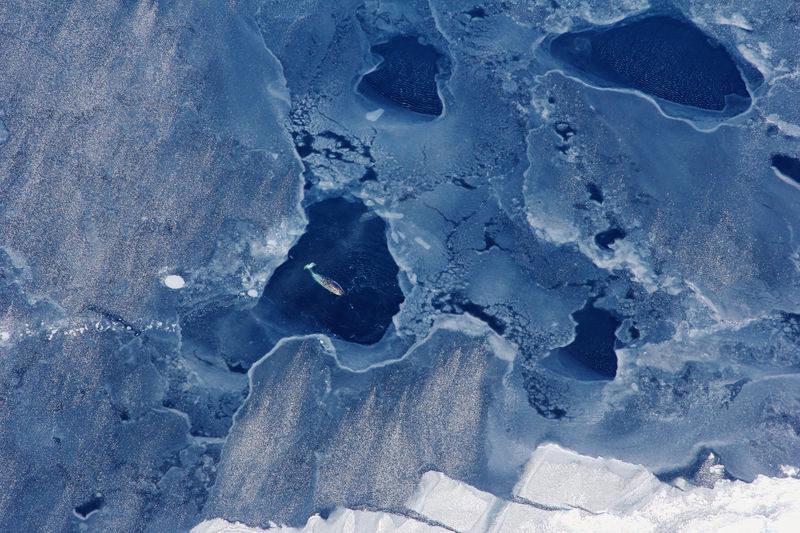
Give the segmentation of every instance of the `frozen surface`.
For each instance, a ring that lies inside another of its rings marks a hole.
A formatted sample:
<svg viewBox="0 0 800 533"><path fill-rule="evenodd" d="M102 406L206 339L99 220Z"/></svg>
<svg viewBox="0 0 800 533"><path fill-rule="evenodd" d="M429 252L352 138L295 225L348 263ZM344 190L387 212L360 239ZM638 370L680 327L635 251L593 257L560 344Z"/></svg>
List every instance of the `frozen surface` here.
<svg viewBox="0 0 800 533"><path fill-rule="evenodd" d="M508 362L495 358L488 333L464 334L456 324L443 324L400 361L355 374L340 367L333 346L325 338L311 337L283 341L250 370L250 394L237 414L217 471L217 481L205 508L209 517L223 516L254 524L266 524L270 520L287 523L301 523L316 510L363 504L391 507L409 498L421 473L433 467L459 479L480 480L485 451L479 444L486 436L486 417L490 384L499 380Z"/></svg>
<svg viewBox="0 0 800 533"><path fill-rule="evenodd" d="M404 510L392 512L337 509L327 519L315 514L303 527L289 528L275 525L266 530L218 519L208 520L194 527L191 533L259 533L270 531L286 533L403 532L437 532L442 531L507 533L528 531L675 532L725 531L746 533L767 531L792 532L800 518L800 480L790 477L775 479L760 476L750 484L739 481L721 481L711 488L698 487L682 490L660 482L642 466L614 460L586 457L553 445L544 445L533 454L511 498L502 499L434 471L427 472Z"/></svg>
<svg viewBox="0 0 800 533"><path fill-rule="evenodd" d="M794 520L789 491L800 463L800 152L800 52L797 45L798 6L793 2L589 1L469 3L441 0L168 1L43 2L11 0L0 5L0 396L0 530L185 532L208 518L260 527L421 530L529 530L528 523L556 530L692 529L764 528L765 521ZM326 292L302 268L310 262L345 289L345 297Z"/></svg>

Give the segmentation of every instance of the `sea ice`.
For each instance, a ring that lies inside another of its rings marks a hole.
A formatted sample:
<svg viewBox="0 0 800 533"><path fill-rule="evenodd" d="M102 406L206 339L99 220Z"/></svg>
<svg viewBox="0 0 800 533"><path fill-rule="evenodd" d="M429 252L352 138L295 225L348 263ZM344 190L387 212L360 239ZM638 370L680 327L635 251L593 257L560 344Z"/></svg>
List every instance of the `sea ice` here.
<svg viewBox="0 0 800 533"><path fill-rule="evenodd" d="M576 532L582 531L615 532L647 532L668 531L683 532L718 531L791 533L800 519L800 480L793 478L768 478L762 475L751 483L736 481L720 481L712 488L695 487L684 490L659 482L650 472L638 465L607 459L586 457L554 445L545 445L536 450L511 497L504 499L479 490L437 472L429 471L421 479L417 490L406 505L415 514L407 515L402 511L365 511L338 509L327 518L312 516L304 527L273 526L269 530L283 533L406 532L437 532L446 530L467 533L512 533L532 531ZM266 530L217 518L203 522L192 529L192 533L262 533Z"/></svg>
<svg viewBox="0 0 800 533"><path fill-rule="evenodd" d="M0 105L7 134L0 132L0 419L0 530L186 531L208 517L264 528L278 521L288 530L594 530L761 529L797 523L795 478L800 448L800 374L800 194L795 178L800 118L796 15L792 2L622 1L496 2L339 0L214 2L0 2ZM354 297L337 297L315 284L302 267L311 261ZM558 43L572 43L560 60Z"/></svg>

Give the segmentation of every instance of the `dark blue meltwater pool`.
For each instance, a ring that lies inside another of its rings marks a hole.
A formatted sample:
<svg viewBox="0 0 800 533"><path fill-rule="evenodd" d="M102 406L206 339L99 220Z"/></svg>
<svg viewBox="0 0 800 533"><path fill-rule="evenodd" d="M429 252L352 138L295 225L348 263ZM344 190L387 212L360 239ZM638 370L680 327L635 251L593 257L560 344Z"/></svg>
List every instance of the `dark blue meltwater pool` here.
<svg viewBox="0 0 800 533"><path fill-rule="evenodd" d="M382 58L382 62L372 71L366 74L359 84L358 91L363 95L381 105L391 105L423 115L439 116L443 110L442 102L438 94L436 79L438 70L437 63L442 56L433 46L420 44L417 38L412 36L398 36L384 43L372 47L372 52Z"/></svg>
<svg viewBox="0 0 800 533"><path fill-rule="evenodd" d="M384 334L404 299L396 278L399 270L387 248L384 222L360 203L339 199L331 199L314 204L308 209L309 223L306 232L290 251L288 260L275 271L255 312L271 314L278 311L286 321L295 323L301 331L327 333L348 341L364 344L376 343ZM305 266L314 262L313 272L337 282L344 292L342 296L334 294L315 281Z"/></svg>
<svg viewBox="0 0 800 533"><path fill-rule="evenodd" d="M565 33L552 40L550 51L554 57L576 68L591 81L605 85L636 89L655 97L682 105L710 111L724 111L735 114L749 108L750 95L737 63L725 47L715 41L690 22L668 16L658 15L631 21L623 21L609 27L600 27L582 31Z"/></svg>
<svg viewBox="0 0 800 533"><path fill-rule="evenodd" d="M575 337L571 343L554 351L544 362L545 366L566 376L583 381L592 381L613 380L617 374L618 363L615 351L616 337L615 332L621 323L616 315L604 309L595 307L591 299L584 307L571 315L576 324Z"/></svg>

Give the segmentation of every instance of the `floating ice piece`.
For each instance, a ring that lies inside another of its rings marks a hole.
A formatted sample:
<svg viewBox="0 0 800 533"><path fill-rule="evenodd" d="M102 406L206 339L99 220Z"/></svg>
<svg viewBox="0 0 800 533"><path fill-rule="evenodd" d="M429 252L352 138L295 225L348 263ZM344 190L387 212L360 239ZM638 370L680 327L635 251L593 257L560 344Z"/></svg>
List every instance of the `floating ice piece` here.
<svg viewBox="0 0 800 533"><path fill-rule="evenodd" d="M414 241L428 251L431 247L431 245L425 241L425 240L418 236L414 238Z"/></svg>
<svg viewBox="0 0 800 533"><path fill-rule="evenodd" d="M259 295L257 290L255 289L250 289L247 291L247 295L252 298L257 298L258 296Z"/></svg>
<svg viewBox="0 0 800 533"><path fill-rule="evenodd" d="M166 286L171 289L177 290L183 288L185 285L185 280L181 276L172 274L174 275L169 275L165 277L163 281Z"/></svg>

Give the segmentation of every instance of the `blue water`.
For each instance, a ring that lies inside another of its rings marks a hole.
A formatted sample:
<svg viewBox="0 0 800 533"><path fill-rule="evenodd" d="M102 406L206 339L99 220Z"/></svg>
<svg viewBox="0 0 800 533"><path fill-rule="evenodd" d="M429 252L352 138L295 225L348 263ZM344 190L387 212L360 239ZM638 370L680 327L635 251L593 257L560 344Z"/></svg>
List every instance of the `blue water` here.
<svg viewBox="0 0 800 533"><path fill-rule="evenodd" d="M784 175L799 183L800 183L800 159L782 154L776 154L772 156L771 161L772 166Z"/></svg>
<svg viewBox="0 0 800 533"><path fill-rule="evenodd" d="M562 365L571 376L583 380L612 380L616 375L618 363L615 351L616 338L615 333L620 324L619 320L613 313L594 306L594 302L590 301L585 307L572 314L572 318L577 322L574 340L562 349L556 351Z"/></svg>
<svg viewBox="0 0 800 533"><path fill-rule="evenodd" d="M550 50L555 57L577 68L585 74L616 86L638 89L650 95L680 104L708 110L721 111L725 109L730 96L737 97L736 109L745 109L749 104L750 96L736 63L727 50L691 23L677 18L658 15L631 21L624 21L612 26L562 34L552 41Z"/></svg>
<svg viewBox="0 0 800 533"><path fill-rule="evenodd" d="M433 46L420 44L417 38L412 36L398 36L385 43L372 47L372 52L381 57L382 61L375 70L365 75L359 85L359 92L375 100L380 104L388 103L419 114L437 116L442 113L443 106L437 91L436 76L438 71L437 64L441 56Z"/></svg>
<svg viewBox="0 0 800 533"><path fill-rule="evenodd" d="M263 317L277 312L300 331L326 333L351 342L370 344L378 341L386 331L404 298L397 279L399 269L388 251L383 220L368 211L361 202L353 202L338 198L326 200L310 206L308 210L309 222L306 232L290 251L288 260L276 270L270 280L254 313ZM316 263L314 271L335 281L346 291L344 296L334 295L315 282L303 267L310 262Z"/></svg>
<svg viewBox="0 0 800 533"><path fill-rule="evenodd" d="M96 495L89 499L85 502L75 507L75 513L82 518L86 518L89 514L100 509L103 506L104 500L101 496Z"/></svg>
<svg viewBox="0 0 800 533"><path fill-rule="evenodd" d="M605 250L610 250L610 245L614 243L616 240L624 238L626 235L625 231L619 228L614 227L596 234L594 238L595 243L601 248Z"/></svg>
<svg viewBox="0 0 800 533"><path fill-rule="evenodd" d="M383 220L368 211L361 202L334 198L311 205L308 209L309 222L305 232L290 251L288 258L272 275L257 305L249 310L240 310L231 305L210 306L189 315L182 322L184 350L197 352L201 358L222 357L231 372L243 372L272 348L282 337L302 334L321 333L359 344L373 344L382 338L404 298L397 281L398 268L388 251ZM314 272L335 280L346 291L344 296L334 295L314 281L304 265L315 262ZM183 395L179 395L168 406L193 411ZM200 413L197 418L207 434L214 421Z"/></svg>

